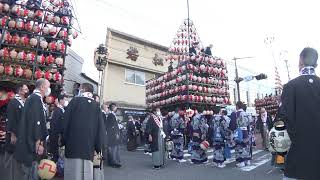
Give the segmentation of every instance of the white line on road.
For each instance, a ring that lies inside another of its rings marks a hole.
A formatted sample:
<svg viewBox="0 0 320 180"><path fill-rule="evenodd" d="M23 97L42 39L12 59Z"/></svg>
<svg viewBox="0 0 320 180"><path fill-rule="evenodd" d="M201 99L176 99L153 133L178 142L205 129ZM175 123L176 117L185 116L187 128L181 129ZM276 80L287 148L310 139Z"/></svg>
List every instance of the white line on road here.
<svg viewBox="0 0 320 180"><path fill-rule="evenodd" d="M270 161L270 154L266 154L262 156L257 159L262 161L260 161L252 164L253 165L243 167L242 169L241 167L241 170L246 171L251 171L256 168Z"/></svg>
<svg viewBox="0 0 320 180"><path fill-rule="evenodd" d="M233 157L234 158L227 159L224 164L228 164L232 163L236 161L237 160ZM257 151L253 151L252 155L258 154L259 153L263 151L264 150L255 150Z"/></svg>

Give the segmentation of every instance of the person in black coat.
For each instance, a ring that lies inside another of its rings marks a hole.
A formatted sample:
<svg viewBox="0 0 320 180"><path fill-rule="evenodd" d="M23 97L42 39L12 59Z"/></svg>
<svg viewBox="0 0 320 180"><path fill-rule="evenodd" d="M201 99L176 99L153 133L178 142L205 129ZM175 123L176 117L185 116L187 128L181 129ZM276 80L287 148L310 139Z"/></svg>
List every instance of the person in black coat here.
<svg viewBox="0 0 320 180"><path fill-rule="evenodd" d="M261 108L260 113L258 117L257 123L257 127L259 130L261 134L263 148L267 150L269 145L268 137L268 133L271 129L273 127L273 123L271 117L267 112L265 109L266 108Z"/></svg>
<svg viewBox="0 0 320 180"><path fill-rule="evenodd" d="M93 85L84 82L81 86L82 91L81 95L72 99L69 104L64 114L63 125L62 145L65 145L65 160L64 179L75 179L80 180L87 176L91 176L90 172L93 173L93 163L94 155L96 152L99 156L102 151L103 147L103 138L104 126L101 114L100 106L93 98Z"/></svg>
<svg viewBox="0 0 320 180"><path fill-rule="evenodd" d="M55 162L57 162L59 157L59 140L61 137L62 130L63 126L63 115L65 111L65 109L64 109L67 105L68 101L67 100L67 96L65 95L59 95L58 98L58 103L53 112L52 118L50 124L50 137L49 135L50 142L49 147L49 151L52 155L53 159L51 159Z"/></svg>
<svg viewBox="0 0 320 180"><path fill-rule="evenodd" d="M319 109L320 101L320 78L315 73L315 69L317 65L318 54L316 50L312 48L304 48L300 55L299 64L300 76L290 81L284 86L281 98L281 104L279 113L279 117L284 120L290 138L292 142L285 161L285 176L289 178L312 180L320 180L320 173L319 169L320 159L319 153L320 145L319 135L320 125L320 113Z"/></svg>
<svg viewBox="0 0 320 180"><path fill-rule="evenodd" d="M18 171L18 166L16 161L13 157L13 154L15 150L15 146L17 141L18 131L19 124L22 116L22 112L27 95L28 97L29 90L26 84L18 84L16 87L16 94L14 98L8 103L7 110L7 120L6 131L5 158L5 164L9 166L7 166L9 173L9 180L19 179L17 171Z"/></svg>
<svg viewBox="0 0 320 180"><path fill-rule="evenodd" d="M23 166L24 179L28 179L28 177L38 177L35 170L37 167L37 158L41 157L44 154L46 138L48 134L46 124L46 110L45 105L43 102L43 98L50 95L51 91L50 86L50 82L44 79L40 79L36 81L34 93L28 97L25 103L19 127L16 148L14 154L14 156L18 162L22 164Z"/></svg>
<svg viewBox="0 0 320 180"><path fill-rule="evenodd" d="M127 130L127 139L128 137L127 145L127 149L128 151L132 151L136 150L137 146L137 139L136 135L137 136L136 132L137 128L136 127L136 123L132 116L130 116L128 117Z"/></svg>
<svg viewBox="0 0 320 180"><path fill-rule="evenodd" d="M116 116L117 108L116 104L112 103L109 106L109 110L110 112L107 118L106 125L107 132L108 150L108 162L110 166L115 168L119 168L121 167L120 156L120 130L118 122Z"/></svg>
<svg viewBox="0 0 320 180"><path fill-rule="evenodd" d="M109 112L107 104L105 104L105 103L101 105L101 110L102 118L104 125L103 131L104 137L103 155L104 159L108 158L107 157L107 148L108 144L107 137L107 129L106 125L107 121L107 117Z"/></svg>
<svg viewBox="0 0 320 180"><path fill-rule="evenodd" d="M206 56L212 56L212 49L213 45L211 43L207 48L206 46L205 52L204 52Z"/></svg>
<svg viewBox="0 0 320 180"><path fill-rule="evenodd" d="M136 135L137 141L136 139L137 143L137 147L141 146L142 142L142 128L141 121L140 117L136 117L138 118L134 119L135 123L136 131Z"/></svg>

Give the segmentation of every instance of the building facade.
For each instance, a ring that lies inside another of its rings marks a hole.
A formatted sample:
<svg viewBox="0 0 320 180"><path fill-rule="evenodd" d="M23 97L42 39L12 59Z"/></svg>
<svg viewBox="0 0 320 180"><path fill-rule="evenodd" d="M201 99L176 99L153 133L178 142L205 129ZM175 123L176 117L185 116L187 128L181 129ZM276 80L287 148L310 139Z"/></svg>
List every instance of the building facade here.
<svg viewBox="0 0 320 180"><path fill-rule="evenodd" d="M129 115L140 116L144 116L146 108L146 91L145 82L153 78L157 75L161 74L167 71L170 64L164 60L168 49L167 47L118 31L113 29L108 28L107 32L106 43L109 53L108 62L104 78L103 101L108 103L113 102L119 106L119 119L124 118Z"/></svg>
<svg viewBox="0 0 320 180"><path fill-rule="evenodd" d="M67 56L65 62L65 66L66 70L64 72L64 90L68 96L74 96L76 93L77 86L83 83L91 83L94 87L94 92L97 93L98 85L98 83L94 80L88 77L86 74L82 73L82 69L84 61L79 55L69 48L68 49Z"/></svg>

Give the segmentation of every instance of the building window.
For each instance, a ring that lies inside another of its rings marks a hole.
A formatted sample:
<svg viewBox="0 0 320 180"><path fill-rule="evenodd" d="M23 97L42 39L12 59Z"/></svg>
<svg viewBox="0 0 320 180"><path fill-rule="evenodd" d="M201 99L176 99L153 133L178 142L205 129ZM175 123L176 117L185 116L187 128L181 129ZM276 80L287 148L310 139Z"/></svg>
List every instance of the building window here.
<svg viewBox="0 0 320 180"><path fill-rule="evenodd" d="M126 69L125 72L125 80L127 83L139 85L145 85L145 74L144 72L128 69Z"/></svg>

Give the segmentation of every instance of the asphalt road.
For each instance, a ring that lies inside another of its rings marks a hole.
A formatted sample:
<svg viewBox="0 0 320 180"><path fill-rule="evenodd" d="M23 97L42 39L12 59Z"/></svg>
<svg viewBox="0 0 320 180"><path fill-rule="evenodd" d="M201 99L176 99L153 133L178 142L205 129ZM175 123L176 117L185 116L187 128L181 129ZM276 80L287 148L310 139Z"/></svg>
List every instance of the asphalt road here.
<svg viewBox="0 0 320 180"><path fill-rule="evenodd" d="M271 156L269 152L257 149L254 149L253 154L253 159L251 163L251 166L243 168L237 168L234 158L232 158L226 161L226 167L222 169L213 166L212 159L212 150L208 151L209 162L205 164L195 165L190 162L190 155L185 151L185 158L187 161L183 163L171 160L167 160L165 167L159 170L152 170L151 156L143 154L143 149L141 148L134 152L127 152L123 146L121 152L121 158L123 167L119 169L114 169L106 166L104 170L105 176L105 180L209 180L207 179L214 180L282 180L282 173L278 168L271 167L270 162ZM3 168L2 156L0 156L0 180L7 180L6 169ZM59 178L54 180L60 180Z"/></svg>

